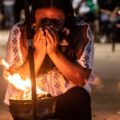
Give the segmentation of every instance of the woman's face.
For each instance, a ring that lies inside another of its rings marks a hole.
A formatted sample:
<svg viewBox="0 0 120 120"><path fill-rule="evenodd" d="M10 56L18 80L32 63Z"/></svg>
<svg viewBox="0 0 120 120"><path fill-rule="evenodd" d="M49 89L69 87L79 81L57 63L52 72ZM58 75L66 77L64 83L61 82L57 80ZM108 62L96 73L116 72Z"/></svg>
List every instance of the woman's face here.
<svg viewBox="0 0 120 120"><path fill-rule="evenodd" d="M37 26L41 27L45 26L46 28L46 26L51 27L51 28L59 31L62 27L64 25L65 17L64 13L60 10L55 8L39 8L41 9L37 9L35 13L35 19Z"/></svg>

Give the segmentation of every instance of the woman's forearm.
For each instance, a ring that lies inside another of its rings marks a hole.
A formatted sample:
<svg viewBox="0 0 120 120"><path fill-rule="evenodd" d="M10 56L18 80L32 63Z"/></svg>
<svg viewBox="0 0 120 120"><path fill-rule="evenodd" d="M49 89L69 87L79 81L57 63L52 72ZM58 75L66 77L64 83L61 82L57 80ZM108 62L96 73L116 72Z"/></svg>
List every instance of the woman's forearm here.
<svg viewBox="0 0 120 120"><path fill-rule="evenodd" d="M64 56L63 55L60 51L56 51L58 52L55 52L49 55L49 56L56 66L65 77L66 79L71 81L80 86L83 86L85 83L85 79L87 79L90 73L90 70L84 68L77 64L73 63L70 61Z"/></svg>

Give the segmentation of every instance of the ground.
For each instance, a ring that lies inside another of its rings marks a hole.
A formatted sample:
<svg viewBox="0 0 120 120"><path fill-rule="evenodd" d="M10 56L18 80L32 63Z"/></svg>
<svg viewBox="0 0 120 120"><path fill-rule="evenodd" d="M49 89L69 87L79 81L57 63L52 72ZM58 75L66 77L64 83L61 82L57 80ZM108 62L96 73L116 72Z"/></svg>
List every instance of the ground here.
<svg viewBox="0 0 120 120"><path fill-rule="evenodd" d="M111 48L112 48L110 43L108 44L101 44L95 43L95 50L94 65L94 69L96 77L92 87L91 100L92 98L92 114L93 120L120 120L120 44L116 44L116 51L114 52L113 53ZM12 120L8 107L3 103L3 101L6 89L7 83L7 81L3 80L2 77L2 71L3 71L0 66L0 69L0 111L0 120ZM6 58L5 57L5 52L6 44L9 32L10 31L0 31L0 57Z"/></svg>

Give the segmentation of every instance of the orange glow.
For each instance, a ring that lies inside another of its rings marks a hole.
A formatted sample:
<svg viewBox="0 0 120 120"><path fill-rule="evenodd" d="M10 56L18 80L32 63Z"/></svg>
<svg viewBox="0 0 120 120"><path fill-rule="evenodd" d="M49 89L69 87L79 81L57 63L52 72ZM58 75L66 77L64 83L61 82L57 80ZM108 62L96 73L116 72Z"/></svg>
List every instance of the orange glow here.
<svg viewBox="0 0 120 120"><path fill-rule="evenodd" d="M7 69L9 69L9 65L4 59L0 58L0 64Z"/></svg>
<svg viewBox="0 0 120 120"><path fill-rule="evenodd" d="M10 83L15 87L20 90L23 91L23 100L25 98L29 99L27 98L31 98L31 82L29 78L30 77L26 77L26 80L22 80L21 76L19 75L21 74L15 73L12 75L8 72L7 71L7 76L6 74L5 79L9 81L9 83ZM0 63L4 68L9 69L9 64L5 61L6 60L0 59ZM42 94L46 95L48 93L43 91L39 88L37 86L36 89L37 95Z"/></svg>
<svg viewBox="0 0 120 120"><path fill-rule="evenodd" d="M24 91L29 90L31 87L31 83L28 77L27 78L26 80L22 80L20 75L16 73L12 75L10 75L9 72L6 78L9 82L17 88Z"/></svg>

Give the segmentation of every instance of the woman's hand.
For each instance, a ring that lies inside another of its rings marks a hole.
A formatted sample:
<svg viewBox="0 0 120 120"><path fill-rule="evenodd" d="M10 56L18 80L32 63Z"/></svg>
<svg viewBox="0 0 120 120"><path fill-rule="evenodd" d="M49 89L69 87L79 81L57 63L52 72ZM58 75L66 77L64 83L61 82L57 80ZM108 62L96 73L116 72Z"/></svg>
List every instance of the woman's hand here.
<svg viewBox="0 0 120 120"><path fill-rule="evenodd" d="M41 28L37 30L34 36L34 41L33 39L34 43L33 42L35 49L35 53L44 54L46 54L46 39L44 33L44 32Z"/></svg>
<svg viewBox="0 0 120 120"><path fill-rule="evenodd" d="M52 30L50 30L49 28L45 30L46 37L47 47L47 54L49 55L56 52L57 51L58 41L58 37L57 33Z"/></svg>

